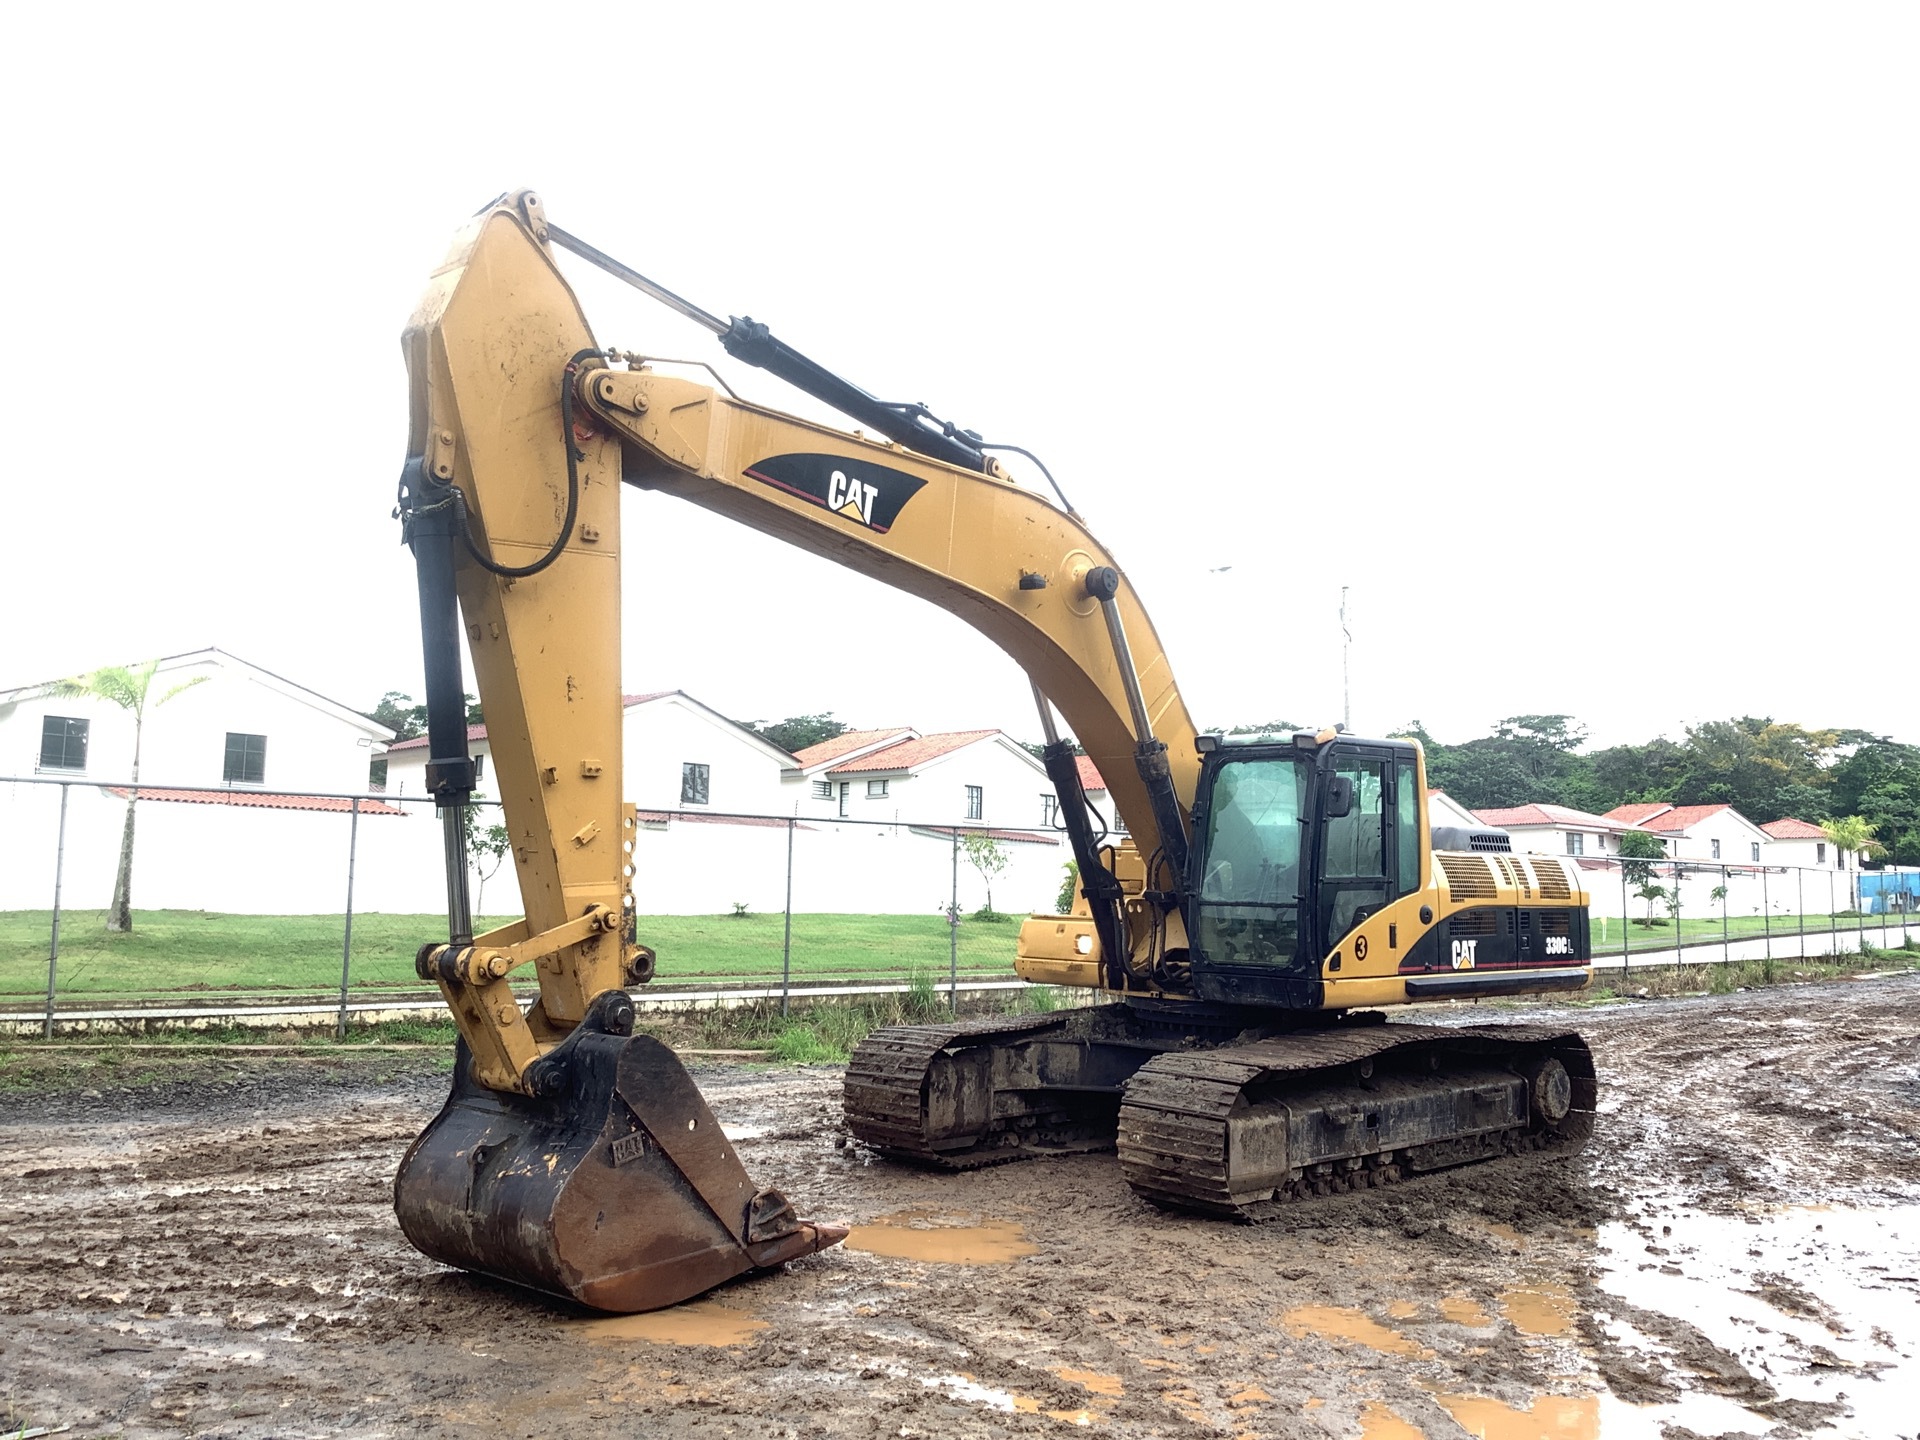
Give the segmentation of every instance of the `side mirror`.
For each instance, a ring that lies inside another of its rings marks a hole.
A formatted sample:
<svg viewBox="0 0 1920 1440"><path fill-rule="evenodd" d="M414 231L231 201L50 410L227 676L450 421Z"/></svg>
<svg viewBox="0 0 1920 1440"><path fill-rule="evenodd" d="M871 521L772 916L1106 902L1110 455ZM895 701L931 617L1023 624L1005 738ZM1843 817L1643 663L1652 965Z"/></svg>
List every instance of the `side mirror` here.
<svg viewBox="0 0 1920 1440"><path fill-rule="evenodd" d="M1356 790L1354 781L1349 777L1335 774L1328 781L1324 814L1326 819L1337 819L1346 817L1354 811Z"/></svg>

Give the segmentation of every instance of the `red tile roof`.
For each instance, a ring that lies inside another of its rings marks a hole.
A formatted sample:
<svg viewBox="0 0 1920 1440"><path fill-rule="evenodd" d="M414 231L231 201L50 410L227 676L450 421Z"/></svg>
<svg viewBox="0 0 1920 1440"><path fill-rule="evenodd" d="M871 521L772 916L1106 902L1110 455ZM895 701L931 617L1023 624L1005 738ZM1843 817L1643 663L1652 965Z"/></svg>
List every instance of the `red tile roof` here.
<svg viewBox="0 0 1920 1440"><path fill-rule="evenodd" d="M627 708L680 692L672 691L652 692L638 694L623 694L622 699L623 708Z"/></svg>
<svg viewBox="0 0 1920 1440"><path fill-rule="evenodd" d="M906 737L912 733L909 727L893 727L885 729L853 730L844 732L840 735L794 752L803 769L822 764L853 751L892 738Z"/></svg>
<svg viewBox="0 0 1920 1440"><path fill-rule="evenodd" d="M1621 821L1558 805L1542 803L1521 806L1478 810L1471 813L1483 823L1496 827L1552 826L1562 828L1600 829L1612 832L1635 828Z"/></svg>
<svg viewBox="0 0 1920 1440"><path fill-rule="evenodd" d="M388 753L427 747L430 742L430 736L423 735L411 739L394 743L388 747ZM486 726L482 724L468 725L466 737L469 742L486 739L487 734Z"/></svg>
<svg viewBox="0 0 1920 1440"><path fill-rule="evenodd" d="M1713 815L1733 809L1729 803L1718 804L1668 807L1649 820L1641 822L1639 827L1660 834L1679 834Z"/></svg>
<svg viewBox="0 0 1920 1440"><path fill-rule="evenodd" d="M1651 818L1673 808L1669 802L1639 802L1618 806L1607 812L1602 818L1629 826L1645 826Z"/></svg>
<svg viewBox="0 0 1920 1440"><path fill-rule="evenodd" d="M1776 840L1825 840L1829 837L1820 826L1791 817L1787 817L1759 826L1766 833Z"/></svg>
<svg viewBox="0 0 1920 1440"><path fill-rule="evenodd" d="M912 825L908 828L914 833L948 839L957 832L963 837L969 834L983 834L993 839L1007 842L1058 845L1060 840L1050 835L1028 831L989 829L967 826L960 827Z"/></svg>
<svg viewBox="0 0 1920 1440"><path fill-rule="evenodd" d="M877 772L894 772L909 771L930 761L998 734L998 730L989 729L927 735L906 739L832 767L826 773L830 775L853 775Z"/></svg>
<svg viewBox="0 0 1920 1440"><path fill-rule="evenodd" d="M1091 758L1080 754L1075 760L1082 789L1088 792L1107 789L1106 783Z"/></svg>
<svg viewBox="0 0 1920 1440"><path fill-rule="evenodd" d="M141 801L165 801L253 808L349 813L354 806L350 798L290 794L245 790L202 790L152 789L140 787L137 798ZM358 812L362 815L403 815L407 813L404 808L373 800L361 799ZM130 791L125 787L107 787L117 798L126 798Z"/></svg>

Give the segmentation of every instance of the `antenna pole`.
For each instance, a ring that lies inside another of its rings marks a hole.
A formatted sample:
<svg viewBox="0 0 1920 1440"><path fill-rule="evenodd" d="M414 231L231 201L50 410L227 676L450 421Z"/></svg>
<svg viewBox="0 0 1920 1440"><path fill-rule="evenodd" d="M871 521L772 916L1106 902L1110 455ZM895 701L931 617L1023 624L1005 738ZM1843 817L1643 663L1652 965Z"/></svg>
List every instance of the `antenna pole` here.
<svg viewBox="0 0 1920 1440"><path fill-rule="evenodd" d="M1346 611L1348 587L1342 585L1339 618L1343 636L1343 726L1351 732L1350 677L1350 657L1351 633L1347 625Z"/></svg>

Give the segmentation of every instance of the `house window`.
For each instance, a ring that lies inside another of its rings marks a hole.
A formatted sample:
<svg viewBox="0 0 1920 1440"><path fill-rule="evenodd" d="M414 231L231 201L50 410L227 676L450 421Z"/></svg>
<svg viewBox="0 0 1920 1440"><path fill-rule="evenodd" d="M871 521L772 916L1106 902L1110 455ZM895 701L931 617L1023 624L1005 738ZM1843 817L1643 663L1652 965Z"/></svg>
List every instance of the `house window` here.
<svg viewBox="0 0 1920 1440"><path fill-rule="evenodd" d="M266 737L235 732L226 732L223 780L228 785L238 784L259 785L264 783L264 761Z"/></svg>
<svg viewBox="0 0 1920 1440"><path fill-rule="evenodd" d="M1722 855L1721 846L1721 842L1718 838L1710 840L1711 850L1711 858L1715 860L1720 859Z"/></svg>
<svg viewBox="0 0 1920 1440"><path fill-rule="evenodd" d="M1569 832L1566 836L1566 853L1571 856L1580 856L1584 854L1584 835L1576 832Z"/></svg>
<svg viewBox="0 0 1920 1440"><path fill-rule="evenodd" d="M710 765L702 763L686 762L682 767L681 803L685 805L705 805L709 803Z"/></svg>
<svg viewBox="0 0 1920 1440"><path fill-rule="evenodd" d="M90 721L83 719L48 715L44 717L39 764L41 769L85 771Z"/></svg>
<svg viewBox="0 0 1920 1440"><path fill-rule="evenodd" d="M885 779L870 779L866 786L866 794L868 799L880 799L887 798L889 791L889 781Z"/></svg>
<svg viewBox="0 0 1920 1440"><path fill-rule="evenodd" d="M1750 846L1751 856L1751 860L1754 864L1759 862L1761 849L1759 842L1752 842Z"/></svg>
<svg viewBox="0 0 1920 1440"><path fill-rule="evenodd" d="M834 783L829 780L814 780L812 784L812 795L814 799L830 801L834 798Z"/></svg>
<svg viewBox="0 0 1920 1440"><path fill-rule="evenodd" d="M1046 793L1041 796L1042 815L1041 826L1046 829L1054 826L1059 813L1059 802L1057 797L1051 793Z"/></svg>
<svg viewBox="0 0 1920 1440"><path fill-rule="evenodd" d="M1816 864L1824 864L1826 847L1824 843L1816 843Z"/></svg>
<svg viewBox="0 0 1920 1440"><path fill-rule="evenodd" d="M970 785L965 787L966 801L965 818L969 820L979 820L983 818L984 804L984 796L983 787Z"/></svg>
<svg viewBox="0 0 1920 1440"><path fill-rule="evenodd" d="M845 818L849 812L849 800L851 789L851 782L840 782L838 788L838 815Z"/></svg>

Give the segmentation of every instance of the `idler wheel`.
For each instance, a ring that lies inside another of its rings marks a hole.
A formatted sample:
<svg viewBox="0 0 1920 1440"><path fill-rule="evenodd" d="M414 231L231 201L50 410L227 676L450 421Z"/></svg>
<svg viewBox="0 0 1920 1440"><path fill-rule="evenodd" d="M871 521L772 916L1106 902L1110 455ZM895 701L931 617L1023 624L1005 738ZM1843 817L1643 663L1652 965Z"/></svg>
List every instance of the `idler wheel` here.
<svg viewBox="0 0 1920 1440"><path fill-rule="evenodd" d="M1547 1056L1534 1060L1523 1072L1528 1080L1529 1106L1533 1119L1540 1124L1555 1128L1566 1119L1572 1108L1573 1090L1571 1078L1565 1067L1557 1058Z"/></svg>

